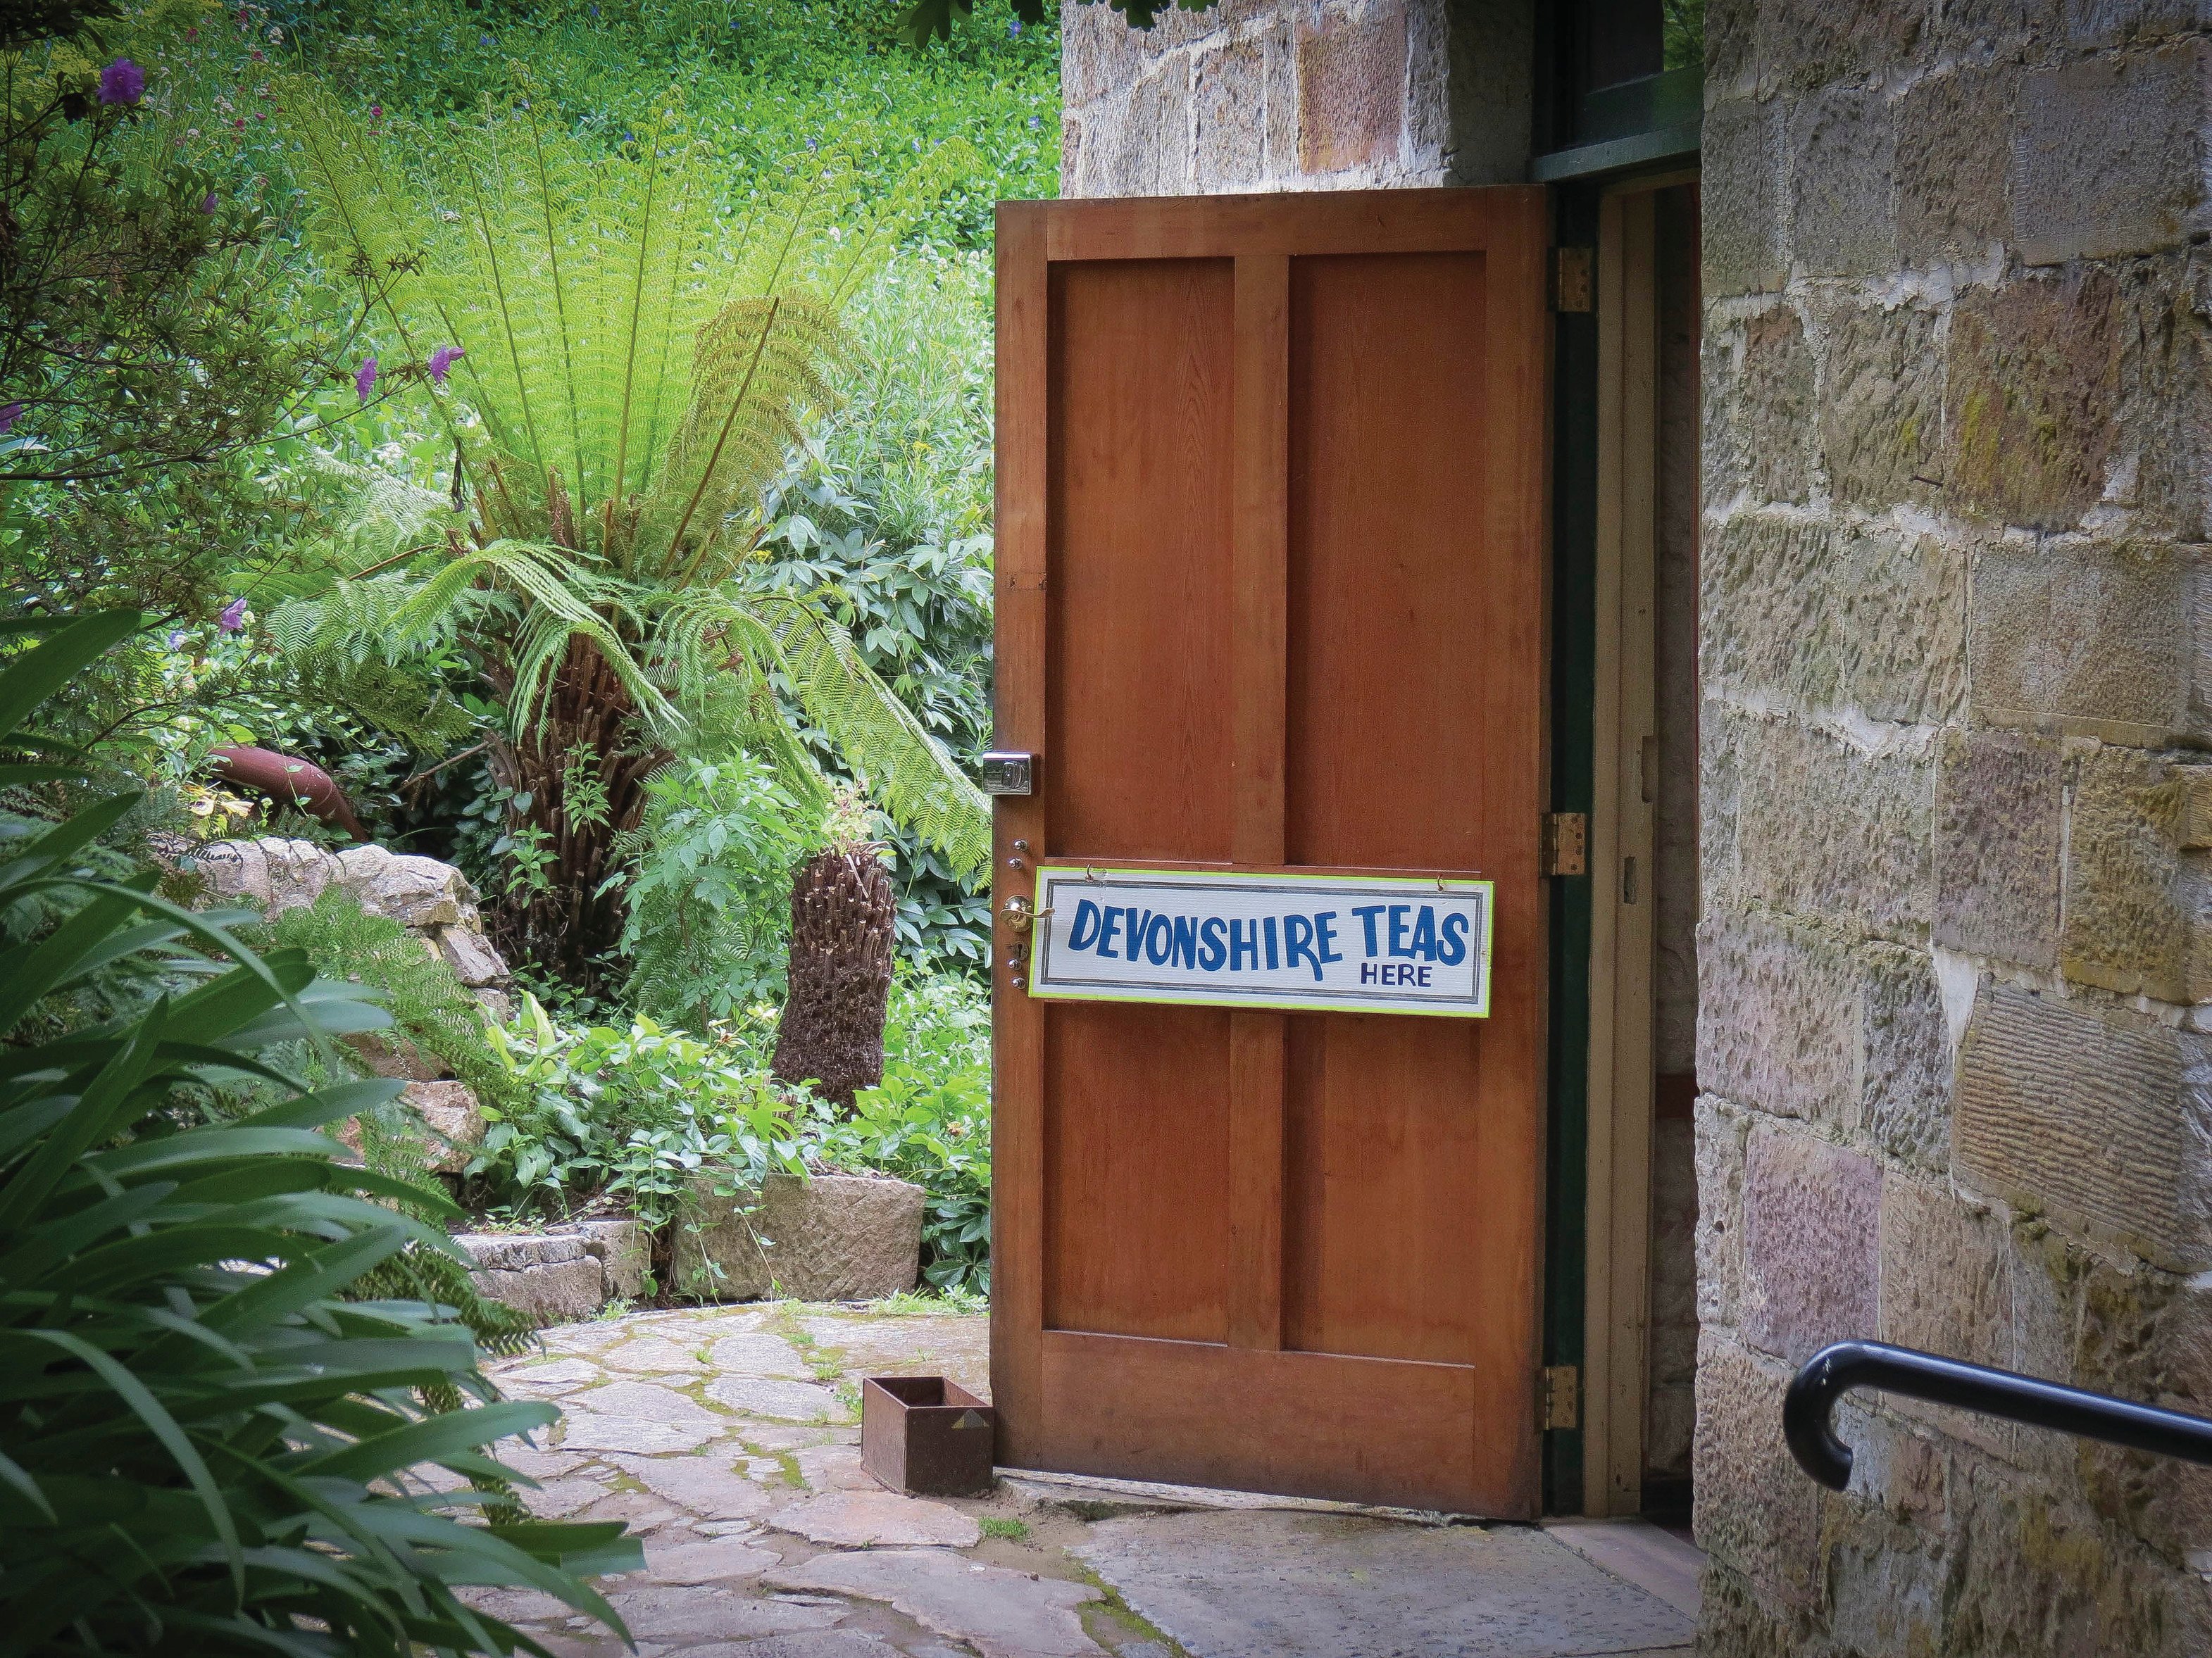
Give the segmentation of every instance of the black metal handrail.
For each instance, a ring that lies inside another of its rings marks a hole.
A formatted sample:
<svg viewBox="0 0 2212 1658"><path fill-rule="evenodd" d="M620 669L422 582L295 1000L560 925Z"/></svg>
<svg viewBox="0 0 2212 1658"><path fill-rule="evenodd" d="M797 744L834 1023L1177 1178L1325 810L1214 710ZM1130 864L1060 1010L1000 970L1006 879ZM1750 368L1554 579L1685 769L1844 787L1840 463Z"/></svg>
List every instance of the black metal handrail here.
<svg viewBox="0 0 2212 1658"><path fill-rule="evenodd" d="M1876 1342L1850 1340L1822 1348L1799 1370L1787 1391L1783 1410L1784 1437L1798 1465L1816 1481L1840 1491L1849 1484L1854 1453L1833 1432L1831 1412L1842 1395L1853 1388L1870 1388L2205 1465L2212 1465L2212 1420L1999 1370Z"/></svg>

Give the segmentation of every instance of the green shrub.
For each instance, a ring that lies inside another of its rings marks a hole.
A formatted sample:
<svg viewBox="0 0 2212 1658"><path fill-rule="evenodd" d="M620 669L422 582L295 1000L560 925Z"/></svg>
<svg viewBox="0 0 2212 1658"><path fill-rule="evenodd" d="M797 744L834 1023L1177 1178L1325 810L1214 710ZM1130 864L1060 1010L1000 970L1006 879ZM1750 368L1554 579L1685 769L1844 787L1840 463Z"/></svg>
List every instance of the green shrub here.
<svg viewBox="0 0 2212 1658"><path fill-rule="evenodd" d="M638 1019L625 1028L562 1029L532 997L514 1024L494 1034L494 1045L530 1092L527 1104L498 1114L470 1171L512 1211L561 1213L599 1193L622 1199L656 1229L672 1220L681 1194L699 1174L714 1176L726 1193L756 1189L769 1172L884 1172L925 1188L923 1276L939 1290L988 1293L990 1205L990 1086L988 993L963 976L902 977L892 989L883 1085L860 1092L849 1115L811 1095L783 1091L766 1073L770 1031L762 1021L721 1028L707 1042Z"/></svg>
<svg viewBox="0 0 2212 1658"><path fill-rule="evenodd" d="M510 1212L565 1214L580 1199L605 1194L622 1200L656 1229L672 1219L678 1196L702 1169L728 1175L732 1190L776 1169L803 1172L804 1157L789 1118L755 1053L726 1040L702 1041L640 1017L623 1028L565 1029L556 1024L534 997L525 994L523 1011L513 1025L493 1033L494 1047L525 1090L522 1102L506 1109L488 1109L486 1139L468 1171Z"/></svg>
<svg viewBox="0 0 2212 1658"><path fill-rule="evenodd" d="M642 1556L616 1524L556 1525L509 1518L503 1493L520 1479L485 1448L558 1419L545 1404L497 1401L466 1327L435 1303L343 1298L409 1246L453 1254L452 1241L409 1212L450 1208L441 1197L337 1162L337 1144L317 1131L398 1091L380 1081L309 1090L269 1060L288 1045L389 1023L358 990L319 981L297 948L258 957L217 926L155 895L151 872L115 881L82 872L82 852L134 804L125 794L19 844L0 874L0 915L13 929L58 894L76 907L33 934L11 930L0 960L0 1610L9 1651L404 1655L428 1648L483 1654L544 1649L456 1596L466 1585L527 1585L615 1625L613 1613L578 1574L635 1569ZM140 625L135 614L79 621L0 672L0 751L22 752L24 719L76 669ZM25 1014L54 993L149 952L171 985L142 1011L62 1033L22 1034ZM59 768L0 761L0 786L42 780Z"/></svg>
<svg viewBox="0 0 2212 1658"><path fill-rule="evenodd" d="M883 1084L859 1093L852 1116L840 1119L825 1108L811 1112L806 1127L809 1160L821 1166L889 1174L921 1186L926 1193L922 1272L925 1281L942 1291L988 1294L990 1278L991 1083L988 992L969 978L947 976L931 979L902 978L895 985L886 1032L886 1063Z"/></svg>
<svg viewBox="0 0 2212 1658"><path fill-rule="evenodd" d="M331 980L349 980L374 989L391 1017L396 1035L441 1060L485 1104L498 1105L520 1095L511 1072L493 1052L481 1007L444 961L428 955L418 937L393 920L369 914L341 889L332 886L311 906L288 909L276 917L269 930L276 946L301 949L319 974Z"/></svg>
<svg viewBox="0 0 2212 1658"><path fill-rule="evenodd" d="M700 1030L738 1015L749 1005L783 999L793 868L812 847L803 825L808 814L781 788L772 769L740 751L719 762L681 756L647 780L642 822L616 841L629 913L621 940L632 967L623 993L641 1013Z"/></svg>

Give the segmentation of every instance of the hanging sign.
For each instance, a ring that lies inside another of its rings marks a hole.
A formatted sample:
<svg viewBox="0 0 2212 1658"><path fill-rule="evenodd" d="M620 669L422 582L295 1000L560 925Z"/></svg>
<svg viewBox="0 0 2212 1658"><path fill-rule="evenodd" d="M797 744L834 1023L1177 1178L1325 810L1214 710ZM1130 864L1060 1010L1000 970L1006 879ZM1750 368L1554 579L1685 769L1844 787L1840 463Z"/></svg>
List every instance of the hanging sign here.
<svg viewBox="0 0 2212 1658"><path fill-rule="evenodd" d="M1030 993L1042 998L1482 1017L1489 1014L1492 884L1477 879L1184 871L1047 864L1039 866Z"/></svg>

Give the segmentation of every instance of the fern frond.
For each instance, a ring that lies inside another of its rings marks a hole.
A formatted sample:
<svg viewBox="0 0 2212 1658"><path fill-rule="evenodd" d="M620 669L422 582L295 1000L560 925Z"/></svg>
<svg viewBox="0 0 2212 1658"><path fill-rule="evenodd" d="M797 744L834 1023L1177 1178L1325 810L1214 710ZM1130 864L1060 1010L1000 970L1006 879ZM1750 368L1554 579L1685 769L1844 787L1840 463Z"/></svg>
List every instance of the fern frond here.
<svg viewBox="0 0 2212 1658"><path fill-rule="evenodd" d="M777 665L806 720L830 739L896 820L933 846L963 874L980 872L989 865L990 835L988 804L980 791L866 663L848 631L817 602L778 594L733 593L720 598L701 594L663 624L670 634L726 623L731 639L742 637L740 616L774 641Z"/></svg>

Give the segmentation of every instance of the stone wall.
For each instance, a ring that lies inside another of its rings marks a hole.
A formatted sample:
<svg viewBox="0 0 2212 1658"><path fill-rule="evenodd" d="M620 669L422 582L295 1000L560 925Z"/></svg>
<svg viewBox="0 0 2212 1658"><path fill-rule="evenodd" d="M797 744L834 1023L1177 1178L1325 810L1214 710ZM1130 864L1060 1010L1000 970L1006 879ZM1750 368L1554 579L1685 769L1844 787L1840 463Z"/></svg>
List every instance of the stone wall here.
<svg viewBox="0 0 2212 1658"><path fill-rule="evenodd" d="M1796 1472L1778 1431L1789 1368L1828 1339L1864 1334L2182 1406L2212 1408L2212 613L2202 598L2207 514L2208 71L2205 8L2114 0L1817 5L1808 0L1714 0L1706 13L1702 782L1697 1525L1709 1553L1705 1649L1715 1654L2180 1654L2211 1651L2212 1475L1894 1400L1845 1412L1840 1427L1859 1457L1850 1491L1831 1497Z"/></svg>
<svg viewBox="0 0 2212 1658"><path fill-rule="evenodd" d="M1164 10L1151 30L1135 31L1108 4L1063 0L1063 194L1072 197L1181 195L1278 189L1498 182L1522 178L1528 153L1532 12L1527 0L1227 0L1204 11Z"/></svg>

